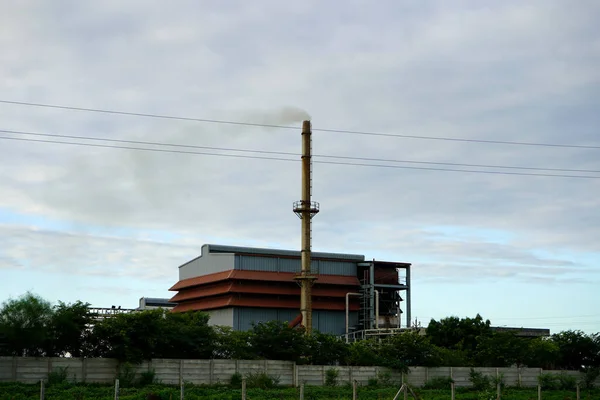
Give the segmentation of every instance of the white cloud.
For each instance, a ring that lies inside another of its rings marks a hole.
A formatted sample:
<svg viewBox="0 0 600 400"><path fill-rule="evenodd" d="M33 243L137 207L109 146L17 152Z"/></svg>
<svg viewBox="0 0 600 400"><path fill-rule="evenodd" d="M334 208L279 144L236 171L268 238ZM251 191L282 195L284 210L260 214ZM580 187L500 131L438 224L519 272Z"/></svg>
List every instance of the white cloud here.
<svg viewBox="0 0 600 400"><path fill-rule="evenodd" d="M598 101L600 33L592 16L600 9L595 2L582 2L577 8L565 2L486 2L474 4L433 1L411 5L401 2L370 3L355 1L340 9L336 2L306 2L283 6L278 2L212 4L185 2L169 8L158 2L53 3L52 8L33 1L8 4L0 19L0 98L193 117L283 123L291 121L265 116L289 106L307 110L314 122L314 153L395 159L600 170L598 150L470 144L458 142L399 139L319 132L320 127L480 139L597 144L595 128L600 121L593 106ZM56 219L68 224L89 224L131 228L137 233L157 229L198 239L198 243L177 245L89 236L50 235L38 232L5 233L4 265L52 265L69 258L75 270L102 274L107 264L111 273L128 274L127 266L143 269L149 278L176 274L175 265L196 252L202 238L213 237L297 248L299 226L290 204L300 196L300 163L154 153L0 140L3 158L0 176L0 206L8 211ZM472 270L487 276L511 279L580 279L587 266L564 255L544 258L535 255L558 248L569 254L598 254L600 191L599 181L352 167L315 164L314 197L322 203L322 213L315 218L315 247L324 250L381 253L418 264L437 256L427 271L450 280L456 272L441 266L487 264ZM0 104L0 128L222 147L292 152L300 152L300 124L296 130L279 130L44 109ZM492 229L512 233L516 239L504 245L490 244L483 235L463 244L428 236L422 231L448 225L469 229ZM510 264L518 267L500 271L497 267Z"/></svg>

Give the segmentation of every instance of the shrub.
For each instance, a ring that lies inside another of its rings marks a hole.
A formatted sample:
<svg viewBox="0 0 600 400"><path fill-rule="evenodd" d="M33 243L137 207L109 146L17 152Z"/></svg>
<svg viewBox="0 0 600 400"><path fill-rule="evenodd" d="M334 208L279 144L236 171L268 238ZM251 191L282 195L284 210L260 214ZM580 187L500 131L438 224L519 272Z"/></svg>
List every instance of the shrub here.
<svg viewBox="0 0 600 400"><path fill-rule="evenodd" d="M586 389L593 389L596 380L600 375L600 367L596 367L594 368L588 368L584 371L584 375L582 381L582 386Z"/></svg>
<svg viewBox="0 0 600 400"><path fill-rule="evenodd" d="M558 384L560 390L573 390L576 388L577 384L577 379L573 376L568 375L564 373L562 373L557 376Z"/></svg>
<svg viewBox="0 0 600 400"><path fill-rule="evenodd" d="M139 384L142 386L146 386L151 385L157 383L156 381L156 377L155 370L153 369L148 369L150 370L146 371L140 373Z"/></svg>
<svg viewBox="0 0 600 400"><path fill-rule="evenodd" d="M482 372L476 371L471 367L469 375L469 379L472 384L473 389L479 391L485 391L490 390L492 386L491 381L489 376L483 374Z"/></svg>
<svg viewBox="0 0 600 400"><path fill-rule="evenodd" d="M241 373L237 372L236 372L231 376L230 381L230 386L234 388L241 388L243 377Z"/></svg>
<svg viewBox="0 0 600 400"><path fill-rule="evenodd" d="M331 368L326 371L325 381L325 385L333 387L333 386L337 386L337 382L339 375L339 370L334 368Z"/></svg>
<svg viewBox="0 0 600 400"><path fill-rule="evenodd" d="M542 389L543 390L558 390L560 383L559 383L557 375L547 373L543 373L538 376L538 382Z"/></svg>
<svg viewBox="0 0 600 400"><path fill-rule="evenodd" d="M382 386L390 386L392 383L392 376L390 372L388 371L379 371L377 375L377 379L379 384Z"/></svg>
<svg viewBox="0 0 600 400"><path fill-rule="evenodd" d="M66 383L68 378L68 367L60 367L55 370L51 371L48 375L47 379L48 381L48 385L54 385Z"/></svg>
<svg viewBox="0 0 600 400"><path fill-rule="evenodd" d="M268 389L274 388L278 385L280 381L279 377L273 377L263 372L259 372L257 373L251 373L247 374L246 379L247 386L251 388Z"/></svg>
<svg viewBox="0 0 600 400"><path fill-rule="evenodd" d="M118 366L117 371L116 377L119 381L119 387L131 387L135 385L136 373L134 367L129 363L123 363Z"/></svg>
<svg viewBox="0 0 600 400"><path fill-rule="evenodd" d="M436 377L431 379L426 382L423 388L428 389L445 390L449 389L454 381L452 378L448 377Z"/></svg>

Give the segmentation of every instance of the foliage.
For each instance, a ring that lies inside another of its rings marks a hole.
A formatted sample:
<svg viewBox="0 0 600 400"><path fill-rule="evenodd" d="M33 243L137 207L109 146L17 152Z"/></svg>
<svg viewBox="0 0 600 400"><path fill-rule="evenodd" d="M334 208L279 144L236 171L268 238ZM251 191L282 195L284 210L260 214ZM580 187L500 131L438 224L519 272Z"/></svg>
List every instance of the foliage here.
<svg viewBox="0 0 600 400"><path fill-rule="evenodd" d="M279 321L268 321L270 322L255 324L253 327L250 342L256 356L263 359L298 361L307 353L308 348L306 336L302 330L289 327L287 323Z"/></svg>
<svg viewBox="0 0 600 400"><path fill-rule="evenodd" d="M584 370L584 376L582 382L581 382L584 388L588 389L592 389L595 385L595 381L597 380L600 375L600 367L592 367Z"/></svg>
<svg viewBox="0 0 600 400"><path fill-rule="evenodd" d="M139 381L140 386L147 386L152 385L156 383L158 383L156 379L156 373L154 369L149 369L149 370L141 372L140 374Z"/></svg>
<svg viewBox="0 0 600 400"><path fill-rule="evenodd" d="M115 379L119 379L119 387L131 387L135 386L136 382L136 373L135 369L131 364L126 362L119 365L117 369L117 373Z"/></svg>
<svg viewBox="0 0 600 400"><path fill-rule="evenodd" d="M59 367L49 373L47 379L48 386L67 383L68 379L68 367Z"/></svg>
<svg viewBox="0 0 600 400"><path fill-rule="evenodd" d="M236 372L231 376L230 381L230 386L234 388L241 388L243 379L242 373Z"/></svg>
<svg viewBox="0 0 600 400"><path fill-rule="evenodd" d="M263 372L257 372L255 373L248 373L246 376L246 384L248 388L272 389L278 386L281 378L271 376Z"/></svg>
<svg viewBox="0 0 600 400"><path fill-rule="evenodd" d="M423 388L426 389L435 389L442 390L450 388L452 383L454 382L452 378L448 377L436 377L432 378L426 382Z"/></svg>
<svg viewBox="0 0 600 400"><path fill-rule="evenodd" d="M51 304L47 301L38 296L28 293L18 299L11 299L5 302L0 310L0 334L7 340L6 355L36 357L46 355L46 349L49 337L48 332L48 328L51 323L53 312Z"/></svg>
<svg viewBox="0 0 600 400"><path fill-rule="evenodd" d="M114 399L114 385L67 385L48 387L46 391L46 398L57 400ZM174 386L160 385L153 385L142 388L122 388L120 392L120 399L124 400L159 399L164 400L179 399L179 388ZM241 398L241 390L222 386L194 386L190 385L185 387L185 400L191 400L210 399L215 400L228 400ZM332 400L347 399L352 398L352 390L351 386L331 387L325 387L305 386L305 399ZM298 400L298 389L276 387L270 389L248 388L247 398L254 400ZM0 383L0 399L39 399L39 385L30 385L10 383ZM379 386L359 386L358 391L358 397L362 400L392 399L397 391L397 387L383 388ZM537 389L507 389L503 394L503 399L520 400L537 399ZM417 389L416 394L423 400L446 400L450 398L450 390L435 390ZM457 389L457 400L496 399L494 391L475 393ZM574 391L545 391L543 395L544 400L556 400L575 399ZM582 392L582 400L600 399L600 390ZM483 397L488 394L494 397Z"/></svg>
<svg viewBox="0 0 600 400"><path fill-rule="evenodd" d="M523 365L523 357L527 349L527 343L523 339L518 337L513 332L495 332L488 335L482 335L477 338L477 346L475 350L474 358L476 365L484 367L509 367L513 365Z"/></svg>
<svg viewBox="0 0 600 400"><path fill-rule="evenodd" d="M489 376L483 374L482 372L476 371L471 367L469 375L469 380L472 384L472 388L477 391L487 391L492 389L492 381Z"/></svg>
<svg viewBox="0 0 600 400"><path fill-rule="evenodd" d="M325 380L325 385L328 386L337 386L338 382L339 372L339 370L335 368L331 368L326 371Z"/></svg>
<svg viewBox="0 0 600 400"><path fill-rule="evenodd" d="M433 344L437 346L453 349L465 350L469 352L474 352L477 346L479 336L487 336L491 335L491 322L482 318L478 313L475 318L468 318L448 317L440 320L439 322L434 319L431 320L426 330L427 335Z"/></svg>
<svg viewBox="0 0 600 400"><path fill-rule="evenodd" d="M175 313L162 309L116 315L99 321L93 321L86 303L78 302L68 304L61 302L54 306L40 297L28 293L21 297L7 301L0 307L0 336L6 341L0 349L0 355L17 356L59 356L115 358L122 363L138 364L145 360L156 358L185 359L276 359L316 365L383 366L407 373L410 366L446 366L461 367L480 366L501 367L515 365L548 369L579 370L586 372L587 377L582 385L587 387L593 384L593 377L600 367L600 335L587 335L579 331L564 331L547 338L522 338L511 333L495 332L490 328L490 322L477 315L473 318L452 317L431 321L424 335L412 332L394 335L382 340L364 340L347 344L337 336L316 332L307 337L301 329L289 327L286 323L274 321L254 325L251 330L245 332L235 331L231 328L210 326L208 314L201 312ZM150 384L152 380L149 372L138 378Z"/></svg>
<svg viewBox="0 0 600 400"><path fill-rule="evenodd" d="M600 344L597 339L597 335L587 335L580 331L568 330L552 335L552 340L558 346L559 352L558 363L563 369L580 370L590 367L596 367L600 366Z"/></svg>

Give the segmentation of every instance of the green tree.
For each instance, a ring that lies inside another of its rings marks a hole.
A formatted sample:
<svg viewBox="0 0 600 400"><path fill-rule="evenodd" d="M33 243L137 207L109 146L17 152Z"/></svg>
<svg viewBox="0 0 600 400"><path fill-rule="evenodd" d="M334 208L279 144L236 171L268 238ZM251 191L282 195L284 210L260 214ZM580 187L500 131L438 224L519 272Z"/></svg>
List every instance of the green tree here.
<svg viewBox="0 0 600 400"><path fill-rule="evenodd" d="M249 360L256 359L257 357L252 347L252 339L253 331L237 331L230 327L226 326L219 326L214 328L215 330L215 338L213 354L213 358L222 359L228 359Z"/></svg>
<svg viewBox="0 0 600 400"><path fill-rule="evenodd" d="M569 330L552 335L552 341L559 347L559 356L557 362L557 367L564 369L577 370L583 370L587 368L599 366L599 361L600 346L596 337L587 335L581 331L575 330Z"/></svg>
<svg viewBox="0 0 600 400"><path fill-rule="evenodd" d="M5 302L0 309L0 336L4 337L7 344L5 348L6 355L21 356L45 356L49 338L49 328L53 315L53 310L51 304L40 297L30 293L28 293L17 299L11 299Z"/></svg>
<svg viewBox="0 0 600 400"><path fill-rule="evenodd" d="M550 338L533 338L528 343L528 347L524 352L524 357L523 361L526 366L532 368L555 369L558 361L559 360L560 350L559 346Z"/></svg>
<svg viewBox="0 0 600 400"><path fill-rule="evenodd" d="M67 353L74 357L80 357L85 354L85 349L89 335L90 326L93 320L88 308L90 304L79 301L72 304L66 304L59 301L58 305L54 306L52 317L49 324L49 331L51 336L49 339L48 356L65 356Z"/></svg>
<svg viewBox="0 0 600 400"><path fill-rule="evenodd" d="M489 335L482 335L478 337L475 355L476 365L486 367L509 367L513 365L522 365L524 360L525 354L528 348L527 339L517 337L513 332L495 332Z"/></svg>
<svg viewBox="0 0 600 400"><path fill-rule="evenodd" d="M250 339L255 354L262 359L285 360L298 362L307 353L308 345L307 338L302 329L289 327L287 323L279 321L270 321L253 325L252 332Z"/></svg>
<svg viewBox="0 0 600 400"><path fill-rule="evenodd" d="M308 353L311 365L334 365L338 363L343 363L349 355L349 346L339 338L332 335L319 332L314 332L308 339Z"/></svg>
<svg viewBox="0 0 600 400"><path fill-rule="evenodd" d="M381 346L381 352L387 359L399 362L403 365L410 366L418 366L435 367L440 365L440 355L437 347L431 343L429 338L416 332L408 332L394 335L386 339Z"/></svg>
<svg viewBox="0 0 600 400"><path fill-rule="evenodd" d="M475 353L479 336L488 336L492 333L489 320L484 320L478 313L475 318L468 318L448 317L440 320L439 322L433 319L430 322L426 330L426 334L430 338L431 342L437 346L452 349L465 350L470 357Z"/></svg>

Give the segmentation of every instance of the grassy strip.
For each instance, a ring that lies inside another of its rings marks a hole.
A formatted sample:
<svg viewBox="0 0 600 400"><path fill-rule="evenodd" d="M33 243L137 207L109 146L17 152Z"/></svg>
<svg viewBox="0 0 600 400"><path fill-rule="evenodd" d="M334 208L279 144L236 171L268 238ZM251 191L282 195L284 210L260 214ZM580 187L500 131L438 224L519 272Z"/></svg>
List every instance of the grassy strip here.
<svg viewBox="0 0 600 400"><path fill-rule="evenodd" d="M91 384L60 384L47 387L45 393L45 400L55 400L114 399L114 386ZM140 388L121 388L119 400L179 400L179 388L165 385L153 385ZM215 400L233 400L241 399L241 390L223 386L218 387L194 386L185 387L185 400L192 400L208 399ZM1 383L0 388L0 400L20 400L39 399L39 385L30 385L15 383ZM352 398L352 389L347 386L339 387L305 387L305 400L344 400ZM294 400L299 399L299 390L295 388L258 389L250 388L247 392L248 400ZM362 400L377 400L392 399L398 388L386 387L358 387L358 398ZM520 389L506 388L502 396L502 400L537 400L537 391L533 389ZM484 393L461 388L457 390L456 400L482 400L495 399L495 392ZM421 400L448 400L450 396L450 390L427 390L415 388L415 391ZM543 400L575 400L575 391L544 391ZM591 391L582 391L581 400L600 400L600 389Z"/></svg>

